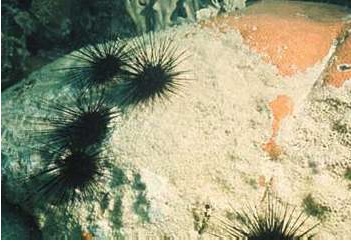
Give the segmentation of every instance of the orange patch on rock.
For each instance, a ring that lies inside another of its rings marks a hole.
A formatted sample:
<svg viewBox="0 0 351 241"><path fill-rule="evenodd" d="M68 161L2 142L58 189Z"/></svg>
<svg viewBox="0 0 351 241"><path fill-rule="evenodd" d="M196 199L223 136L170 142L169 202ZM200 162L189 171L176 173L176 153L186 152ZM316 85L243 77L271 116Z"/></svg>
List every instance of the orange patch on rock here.
<svg viewBox="0 0 351 241"><path fill-rule="evenodd" d="M311 20L302 16L283 16L264 14L256 14L239 17L232 16L224 17L218 17L203 23L203 26L212 28L216 27L222 32L226 32L234 28L239 30L247 44L253 49L263 55L264 60L277 66L281 75L290 76L299 71L303 71L312 66L321 60L326 56L333 42L342 30L343 23L341 21L325 22L320 22Z"/></svg>
<svg viewBox="0 0 351 241"><path fill-rule="evenodd" d="M271 101L269 105L273 113L273 123L272 127L273 131L272 137L276 137L278 133L282 120L289 115L292 114L293 108L293 102L291 98L285 95L278 95L276 99L272 101Z"/></svg>
<svg viewBox="0 0 351 241"><path fill-rule="evenodd" d="M348 37L345 41L341 46L338 50L337 48L335 61L332 63L331 68L326 78L326 82L330 85L334 86L335 87L341 87L346 80L351 79L351 69L347 69L343 71L338 70L338 66L344 64L351 66L351 37Z"/></svg>
<svg viewBox="0 0 351 241"><path fill-rule="evenodd" d="M263 145L263 150L264 150L269 154L272 159L277 159L282 153L283 152L281 147L276 143L275 139L278 134L283 119L292 114L294 105L292 100L289 96L283 95L278 95L277 98L270 102L269 105L273 115L272 130L272 135L268 142Z"/></svg>
<svg viewBox="0 0 351 241"><path fill-rule="evenodd" d="M267 152L271 159L276 160L283 152L282 148L276 143L274 138L271 138L268 142L263 145L263 150Z"/></svg>

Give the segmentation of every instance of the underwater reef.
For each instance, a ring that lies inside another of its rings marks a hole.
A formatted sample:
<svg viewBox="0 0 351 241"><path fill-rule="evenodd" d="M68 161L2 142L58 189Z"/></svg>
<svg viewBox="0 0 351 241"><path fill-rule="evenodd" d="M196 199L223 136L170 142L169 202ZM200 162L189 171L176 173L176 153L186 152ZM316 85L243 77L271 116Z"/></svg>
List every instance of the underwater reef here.
<svg viewBox="0 0 351 241"><path fill-rule="evenodd" d="M351 157L350 141L351 129L351 77L347 68L340 68L351 61L345 51L349 49L350 12L338 6L283 3L286 18L270 8L270 16L249 12L260 7L269 12L269 8L259 4L236 14L224 14L243 6L244 1L128 1L127 12L140 35L123 36L110 33L89 39L2 92L2 196L6 198L8 211L15 207L20 211L14 214L27 218L35 231L40 230L39 238L50 239L212 239L216 238L265 239L345 239L350 238L351 184L350 179ZM37 232L29 233L20 219L12 229L18 228L25 237L38 237ZM216 17L193 23L197 18L195 13L210 14L213 9ZM287 23L297 23L293 29L299 35L293 36L287 32L280 32ZM188 23L175 24L180 18L191 18L192 13L196 18ZM2 237L12 237L14 232L6 221L3 227L10 228ZM212 6L204 12L199 9L207 4ZM328 20L318 18L324 10ZM305 49L318 45L313 53ZM303 42L312 38L314 42ZM142 8L144 15L138 15Z"/></svg>

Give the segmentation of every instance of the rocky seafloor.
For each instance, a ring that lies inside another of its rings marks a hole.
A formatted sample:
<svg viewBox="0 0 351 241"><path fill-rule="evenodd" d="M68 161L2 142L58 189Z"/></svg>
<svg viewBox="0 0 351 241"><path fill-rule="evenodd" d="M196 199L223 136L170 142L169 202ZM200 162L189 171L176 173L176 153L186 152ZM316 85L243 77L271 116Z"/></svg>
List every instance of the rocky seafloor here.
<svg viewBox="0 0 351 241"><path fill-rule="evenodd" d="M29 191L35 188L29 183L20 180L32 173L40 170L45 158L36 150L37 144L32 137L41 127L35 123L36 118L50 114L43 109L43 101L64 101L73 88L67 84L65 73L56 70L74 65L74 60L67 56L47 65L21 82L2 93L2 193L11 203L15 203L34 218L45 239L78 239L87 237L97 239L213 239L212 233L220 233L216 219L211 217L206 222L207 230L203 230L205 207L211 206L213 217L224 217L234 209L240 209L248 203L257 204L264 198L267 190L298 209L306 212L306 200L312 200L323 211L311 213L310 223L322 222L316 229L316 239L349 239L351 235L351 182L344 175L351 167L351 77L347 75L338 87L328 83L329 69L333 67L335 56L343 57L339 50L340 37L348 23L347 14L340 10L340 19L323 22L325 28L336 25L335 36L315 34L312 28L320 29L320 20L294 14L303 29L303 21L311 28L312 36L321 45L326 41L329 47L325 50L305 52L305 56L313 58L312 64L298 64L301 59L293 57L295 52L289 52L290 47L298 48L293 41L273 52L261 45L257 44L256 39L263 40L259 30L275 28L254 24L248 30L244 17L230 16L224 18L234 21L244 19L240 25L224 23L220 28L215 26L215 22L184 25L155 33L156 38L172 36L179 47L186 50L187 58L178 66L179 70L189 70L178 94L171 97L171 101L135 109L126 113L118 118L116 128L106 146L106 150L113 158L111 165L111 178L105 185L102 202L86 202L63 211L50 204L38 205L25 201ZM312 48L316 43L306 43L300 45ZM350 59L346 56L343 63L347 64ZM11 230L10 225L1 227Z"/></svg>

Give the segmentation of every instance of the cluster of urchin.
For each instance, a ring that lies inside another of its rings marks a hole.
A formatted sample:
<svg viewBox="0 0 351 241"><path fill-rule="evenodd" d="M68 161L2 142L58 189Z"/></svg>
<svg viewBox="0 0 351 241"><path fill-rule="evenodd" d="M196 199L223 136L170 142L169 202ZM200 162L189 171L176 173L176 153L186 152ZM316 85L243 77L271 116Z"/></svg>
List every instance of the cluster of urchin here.
<svg viewBox="0 0 351 241"><path fill-rule="evenodd" d="M59 101L46 104L49 116L40 120L46 127L34 135L44 143L43 156L48 160L43 170L30 176L29 180L34 183L33 191L30 195L30 200L48 202L56 206L71 205L95 199L101 191L108 176L108 166L109 156L104 155L104 144L110 135L120 108L134 107L140 104L153 104L158 100L163 101L176 92L181 83L183 71L176 71L179 64L183 59L184 51L178 51L177 46L170 37L156 39L155 34L151 33L146 36L139 37L131 41L132 44L113 36L103 41L86 46L70 55L76 61L72 66L63 69L66 74L66 80L78 91L74 91L75 95L70 96L71 104L63 104ZM111 94L107 95L108 90Z"/></svg>
<svg viewBox="0 0 351 241"><path fill-rule="evenodd" d="M157 40L153 34L135 39L130 46L126 41L114 37L101 43L86 46L71 55L75 60L77 64L65 69L68 81L80 90L80 94L74 97L70 106L59 103L49 104L50 117L45 118L45 122L50 127L37 133L45 142L44 152L50 158L44 170L30 177L31 181L36 182L34 192L30 197L57 205L69 205L95 199L101 191L108 176L108 163L109 157L103 155L103 143L107 140L112 129L111 124L119 113L111 103L115 103L119 108L131 107L141 104L153 104L158 100L163 101L168 99L182 84L184 70L178 72L177 68L184 56L184 52L180 52L170 37ZM237 212L240 222L221 221L221 225L225 232L227 237L234 239L253 239L257 240L270 239L293 239L312 238L311 232L316 225L304 229L307 218L302 218L303 214L280 204L275 200L269 199L266 209L262 214L252 209L248 212ZM113 102L105 96L106 88L113 90Z"/></svg>
<svg viewBox="0 0 351 241"><path fill-rule="evenodd" d="M185 71L181 71L177 70L178 65L183 61L185 52L179 50L172 37L156 38L152 32L147 35L143 35L128 42L115 36L110 37L102 43L86 46L71 55L75 61L74 65L65 69L70 83L77 86L81 89L103 88L112 87L112 96L118 106L123 108L133 106L140 104L153 104L158 98L161 102L167 99L173 94L176 94L176 90L180 87L185 79L182 75Z"/></svg>

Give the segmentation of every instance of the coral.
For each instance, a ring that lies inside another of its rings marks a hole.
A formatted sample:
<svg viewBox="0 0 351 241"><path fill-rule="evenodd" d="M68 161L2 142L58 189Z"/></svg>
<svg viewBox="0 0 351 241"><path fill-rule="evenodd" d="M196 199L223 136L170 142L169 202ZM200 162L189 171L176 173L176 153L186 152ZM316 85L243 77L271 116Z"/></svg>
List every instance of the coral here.
<svg viewBox="0 0 351 241"><path fill-rule="evenodd" d="M139 33L157 30L164 28L165 25L169 24L170 18L170 9L175 9L177 0L165 1L162 2L153 0L148 1L126 0L124 2L126 9L128 13L131 17ZM162 16L162 12L160 12L155 9L155 5L159 6L164 9L161 9L166 16ZM166 17L168 14L168 18Z"/></svg>
<svg viewBox="0 0 351 241"><path fill-rule="evenodd" d="M234 0L214 1L210 2L209 0L164 0L160 1L152 0L145 0L141 1L135 0L124 0L125 9L133 20L134 23L139 33L159 30L175 24L178 24L185 21L196 21L197 11L213 5L226 11L231 11L235 9L245 7L245 0Z"/></svg>
<svg viewBox="0 0 351 241"><path fill-rule="evenodd" d="M239 0L211 0L212 5L216 7L221 12L231 12L240 8L246 7L245 6L245 1Z"/></svg>

